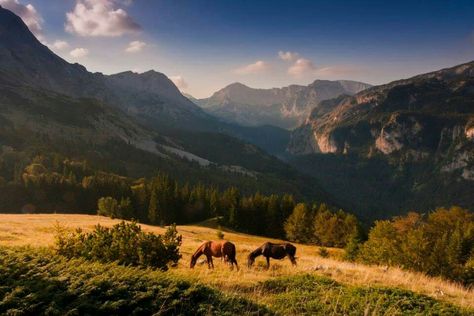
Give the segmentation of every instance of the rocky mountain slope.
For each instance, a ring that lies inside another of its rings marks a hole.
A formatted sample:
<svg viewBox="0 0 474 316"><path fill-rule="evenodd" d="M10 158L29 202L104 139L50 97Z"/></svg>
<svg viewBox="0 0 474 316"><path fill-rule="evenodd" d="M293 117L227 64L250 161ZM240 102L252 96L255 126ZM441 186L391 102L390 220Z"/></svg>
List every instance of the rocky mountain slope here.
<svg viewBox="0 0 474 316"><path fill-rule="evenodd" d="M407 193L405 199L410 199L424 192L436 189L442 192L430 201L420 201L432 206L439 196L444 196L442 203L458 203L473 206L474 200L474 61L457 66L367 89L355 95L322 102L320 106L333 109L326 112L315 109L302 126L293 132L288 151L295 155L300 155L320 153L338 156L357 157L357 161L379 160L387 163L386 170L393 169L384 179L407 179L399 183ZM306 171L322 174L323 171L314 171L326 166L316 163L313 156L313 162L305 165ZM356 192L360 189L359 185L351 189Z"/></svg>
<svg viewBox="0 0 474 316"><path fill-rule="evenodd" d="M360 82L342 80L338 81L317 80L307 86L292 85L284 88L262 89L254 89L246 86L240 83L234 83L214 93L210 98L198 100L198 104L204 108L209 112L227 121L249 126L272 125L278 126L284 128L292 128L303 122L313 108L317 108L321 101L334 98L340 95L352 95L371 86Z"/></svg>
<svg viewBox="0 0 474 316"><path fill-rule="evenodd" d="M71 157L90 160L126 174L131 173L137 176L149 175L157 170L172 172L184 180L202 178L217 184L228 185L247 182L248 190L294 190L294 186L287 184L288 181L299 181L294 170L254 145L224 134L241 133L243 137L253 137L237 127L222 124L183 96L172 82L163 74L153 71L140 74L129 72L108 76L98 73L90 73L81 65L68 63L56 55L38 41L19 17L7 10L0 8L0 156L7 155L14 160L21 156L25 161L37 152L59 153ZM8 170L5 181L13 179L13 167L8 165L0 157L0 170ZM211 144L216 152L205 151ZM14 168L21 168L21 162Z"/></svg>

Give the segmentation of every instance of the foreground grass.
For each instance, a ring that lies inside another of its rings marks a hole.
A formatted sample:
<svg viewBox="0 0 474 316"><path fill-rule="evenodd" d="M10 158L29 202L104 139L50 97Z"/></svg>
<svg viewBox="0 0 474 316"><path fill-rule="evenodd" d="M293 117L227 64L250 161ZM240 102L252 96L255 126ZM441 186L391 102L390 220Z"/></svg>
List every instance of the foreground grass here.
<svg viewBox="0 0 474 316"><path fill-rule="evenodd" d="M304 274L295 276L283 277L262 282L257 288L257 293L265 297L264 301L276 311L285 315L417 315L472 315L472 311L463 310L450 304L440 302L429 297L411 292L394 288L362 287L345 286L325 277Z"/></svg>
<svg viewBox="0 0 474 316"><path fill-rule="evenodd" d="M417 315L425 314L436 315L469 315L469 311L408 291L386 288L356 287L342 285L328 278L306 274L270 279L248 287L242 287L239 295L231 295L182 277L176 277L164 272L120 266L113 263L106 264L75 259L69 261L47 249L15 248L1 247L0 252L0 314L15 315L149 315L269 315L277 314L286 315Z"/></svg>
<svg viewBox="0 0 474 316"><path fill-rule="evenodd" d="M243 298L227 295L201 284L170 276L162 272L119 266L115 264L105 264L74 259L69 261L46 250L33 250L28 248L18 249L0 248L0 314L19 315L147 315L155 314L162 315L201 315L270 314L267 309Z"/></svg>
<svg viewBox="0 0 474 316"><path fill-rule="evenodd" d="M194 270L189 269L189 258L196 248L203 240L216 239L216 230L211 227L189 226L178 226L178 232L183 235L183 243L181 250L183 257L176 268L172 269L165 274L177 280L186 280L190 282L203 284L222 291L227 295L244 297L259 305L269 306L274 311L285 314L292 314L290 309L285 313L280 310L278 297L284 294L274 292L270 295L261 286L266 282L305 275L316 278L321 277L337 283L336 289L351 292L355 289L375 291L386 289L399 293L404 291L413 295L422 294L424 298L452 304L467 309L474 309L474 292L454 283L438 278L432 278L420 273L410 272L395 268L385 269L381 267L345 262L340 259L342 252L338 249L329 249L331 258L322 258L317 255L317 246L297 245L298 267L293 268L288 260L271 261L271 269L267 271L262 268L263 258L258 259L254 268L248 269L245 264L247 254L269 239L265 238L225 231L225 238L235 243L237 247L237 259L241 267L240 271L232 271L219 260L215 260L215 270L208 270L205 265L197 266ZM119 222L108 218L96 216L51 214L47 215L6 215L0 215L0 245L11 246L22 246L49 247L53 245L55 228L58 224L67 229L82 228L88 232L98 223L105 226L111 226ZM382 314L391 314L392 309L376 309L375 303L370 303L369 313ZM142 225L144 231L163 233L164 228ZM338 300L334 291L327 299L335 304ZM325 300L325 296L317 296L316 300ZM292 301L299 306L305 302ZM345 294L338 299L344 301ZM309 299L312 295L304 294ZM364 300L366 295L358 298ZM381 291L376 296L381 297ZM308 304L308 310L312 310ZM406 299L411 302L411 298Z"/></svg>

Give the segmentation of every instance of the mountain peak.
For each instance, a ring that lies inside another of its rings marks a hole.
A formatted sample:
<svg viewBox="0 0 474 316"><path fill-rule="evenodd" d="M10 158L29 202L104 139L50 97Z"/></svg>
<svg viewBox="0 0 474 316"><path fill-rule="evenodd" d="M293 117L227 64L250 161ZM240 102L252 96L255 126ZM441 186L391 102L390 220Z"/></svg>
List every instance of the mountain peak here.
<svg viewBox="0 0 474 316"><path fill-rule="evenodd" d="M16 15L11 11L4 8L0 6L0 45L3 46L21 43L31 45L41 45L40 43L30 31L26 25L20 17Z"/></svg>
<svg viewBox="0 0 474 316"><path fill-rule="evenodd" d="M228 89L241 88L249 89L251 88L246 85L242 83L238 82L233 82L235 83L232 83L228 85L224 88L222 90Z"/></svg>

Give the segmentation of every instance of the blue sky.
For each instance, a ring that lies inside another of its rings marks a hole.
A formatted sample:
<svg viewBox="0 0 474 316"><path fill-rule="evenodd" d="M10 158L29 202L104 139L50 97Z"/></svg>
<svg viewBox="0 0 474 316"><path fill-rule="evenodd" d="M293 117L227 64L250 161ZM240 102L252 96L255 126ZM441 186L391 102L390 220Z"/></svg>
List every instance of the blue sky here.
<svg viewBox="0 0 474 316"><path fill-rule="evenodd" d="M257 88L279 87L291 84L307 84L317 79L350 79L379 84L468 61L474 60L474 1L295 1L271 1L127 0L0 0L1 5L16 9L39 38L58 54L69 61L83 63L89 70L112 73L128 70L140 72L153 69L169 75L182 90L198 97L204 97L232 82L238 81Z"/></svg>

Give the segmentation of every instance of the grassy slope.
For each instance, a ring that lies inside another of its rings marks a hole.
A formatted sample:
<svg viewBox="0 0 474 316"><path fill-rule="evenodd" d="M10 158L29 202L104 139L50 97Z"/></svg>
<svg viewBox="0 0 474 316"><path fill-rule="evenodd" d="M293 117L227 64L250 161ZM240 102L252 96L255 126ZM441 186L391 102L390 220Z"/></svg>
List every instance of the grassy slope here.
<svg viewBox="0 0 474 316"><path fill-rule="evenodd" d="M408 272L397 269L386 270L381 267L368 266L341 261L337 259L341 254L340 250L330 248L331 258L326 259L317 256L317 247L298 245L298 268L292 268L288 260L272 261L272 267L268 272L262 269L263 259L258 260L255 268L249 269L245 266L245 258L248 253L268 239L225 231L225 237L236 244L241 268L240 272L232 271L218 260L215 260L216 269L210 272L204 265L198 266L193 270L188 268L190 254L203 240L216 239L216 231L211 228L199 226L179 226L178 230L183 235L182 258L177 268L167 273L170 277L188 280L195 280L223 291L227 294L235 294L251 300L257 304L269 306L273 310L283 313L300 313L302 308L308 313L343 313L351 310L363 312L366 308L369 312L395 314L399 314L409 310L421 312L426 311L442 313L453 312L450 306L442 302L452 303L465 308L474 308L474 292L466 290L454 284L435 278L429 278L421 274ZM54 226L58 224L69 228L80 227L88 230L98 223L108 226L118 222L107 218L83 215L53 215L0 215L0 245L19 246L23 245L42 246L51 246L54 240ZM144 231L163 232L162 228L143 225Z"/></svg>
<svg viewBox="0 0 474 316"><path fill-rule="evenodd" d="M265 306L259 306L247 299L225 294L202 284L185 280L157 271L119 266L115 264L103 264L81 260L67 260L63 257L52 254L50 250L14 249L4 249L0 247L0 269L1 281L0 292L0 314L15 315L149 315L207 315L211 314L234 315L243 311L249 314L267 313Z"/></svg>

